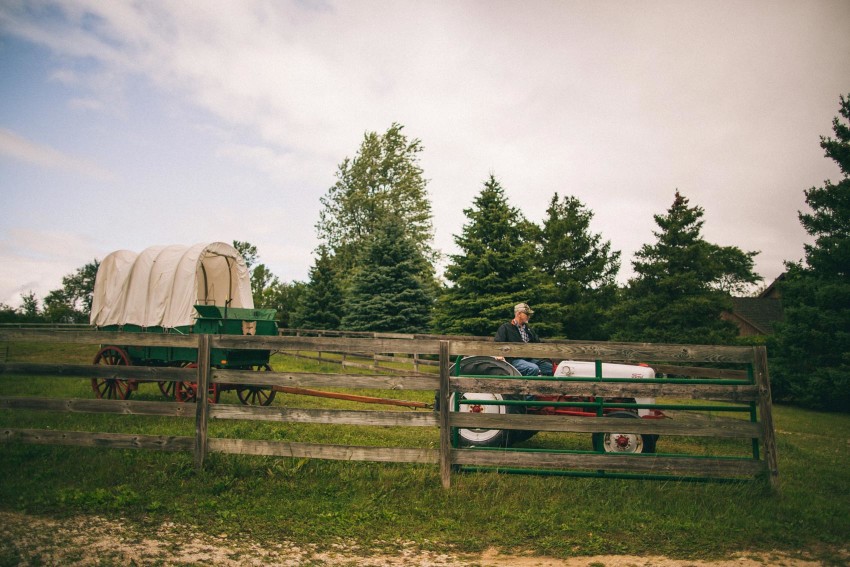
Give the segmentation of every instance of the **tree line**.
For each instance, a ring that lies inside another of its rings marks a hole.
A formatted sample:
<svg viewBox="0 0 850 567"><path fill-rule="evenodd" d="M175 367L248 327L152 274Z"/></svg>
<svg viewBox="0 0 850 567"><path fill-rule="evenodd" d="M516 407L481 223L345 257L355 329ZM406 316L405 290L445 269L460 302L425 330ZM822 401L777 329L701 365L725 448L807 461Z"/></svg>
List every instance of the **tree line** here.
<svg viewBox="0 0 850 567"><path fill-rule="evenodd" d="M276 309L282 326L296 328L415 333L490 335L511 315L514 303L529 302L535 309L534 327L547 338L698 344L740 344L736 326L720 316L732 308L731 296L744 293L763 280L753 269L756 252L707 242L702 234L704 210L676 189L669 209L655 215L654 241L643 245L632 260L633 275L624 286L616 284L622 255L590 227L594 214L576 196L553 193L543 219L535 223L509 202L504 189L494 174L485 179L472 204L463 211L467 219L454 239L459 251L444 258L433 246L432 210L420 158L422 141L408 138L401 124L393 123L385 133L366 132L357 153L339 163L333 185L321 199L322 206L316 228L320 240L306 282L281 282L259 259L258 249L248 242L233 241L249 267L255 306ZM850 97L841 96L839 114L832 123L835 138L822 136L820 146L841 168L842 180L803 191L810 213L799 213L800 222L815 243L805 245L805 259L786 261L787 274L780 286L786 319L767 340L775 397L812 407L848 411L850 399L850 165ZM49 292L41 307L32 292L23 296L21 309L0 305L0 321L25 320L88 322L97 259L62 279L62 288ZM436 266L447 261L441 277Z"/></svg>

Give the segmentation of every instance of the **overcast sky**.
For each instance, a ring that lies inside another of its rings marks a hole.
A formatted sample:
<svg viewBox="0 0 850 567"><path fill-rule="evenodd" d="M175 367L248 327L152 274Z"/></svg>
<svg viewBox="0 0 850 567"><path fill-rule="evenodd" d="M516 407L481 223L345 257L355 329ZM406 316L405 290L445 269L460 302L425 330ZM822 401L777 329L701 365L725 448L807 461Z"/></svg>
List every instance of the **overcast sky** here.
<svg viewBox="0 0 850 567"><path fill-rule="evenodd" d="M151 245L243 240L257 245L261 260L283 281L305 280L312 263L321 198L332 184L338 163L356 153L366 131L383 133L394 121L404 125L407 136L423 140L421 159L433 205L436 247L451 255L469 208L491 172L502 183L511 204L539 223L553 194L577 196L595 215L591 228L624 254L620 281L630 277L633 252L654 240L654 215L667 211L677 190L705 211L703 235L711 242L757 252L756 269L769 284L783 269L783 261L801 259L806 238L796 214L805 207L803 191L841 174L819 147L819 135L831 135L840 95L850 93L850 1L838 1L512 2L234 1L160 2L0 0L0 302L16 306L30 289L41 298L77 268L120 248L139 252Z"/></svg>

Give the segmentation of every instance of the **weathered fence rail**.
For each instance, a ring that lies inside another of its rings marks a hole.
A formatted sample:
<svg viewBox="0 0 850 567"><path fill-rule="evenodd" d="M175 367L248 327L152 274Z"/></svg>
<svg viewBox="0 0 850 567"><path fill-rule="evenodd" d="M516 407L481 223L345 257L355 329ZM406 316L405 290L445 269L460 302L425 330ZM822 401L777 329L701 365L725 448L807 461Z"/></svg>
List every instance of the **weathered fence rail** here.
<svg viewBox="0 0 850 567"><path fill-rule="evenodd" d="M566 341L531 345L425 336L408 337L280 336L274 337L0 329L0 343L37 342L189 347L198 349L198 368L142 366L112 366L53 363L0 362L0 376L37 376L102 378L156 382L194 381L201 393L215 383L280 387L431 391L438 392L438 412L314 409L210 404L203 395L195 405L170 402L0 396L0 411L22 410L167 416L195 419L195 437L185 437L4 428L2 439L27 443L192 451L199 468L210 452L288 457L438 464L443 485L450 486L452 472L458 468L507 470L513 472L564 471L611 476L737 478L764 475L776 486L778 472L765 348L761 347L666 345ZM752 457L706 457L683 454L614 454L583 451L543 452L521 448L492 450L458 447L451 433L459 428L493 428L555 432L597 433L623 428L623 420L607 417L472 413L452 411L452 393L489 392L522 397L541 395L592 396L596 398L663 398L676 403L659 401L651 407L682 409L682 399L696 410L740 410L748 419L697 419L629 420L628 430L642 434L752 440ZM209 353L215 348L268 350L283 353L300 351L405 355L431 355L439 361L439 373L343 374L296 372L258 372L216 369ZM247 420L287 423L439 428L439 448L369 447L209 437L210 420ZM600 376L552 380L452 375L452 363L462 356L514 356L607 362L648 363L660 372L688 379L610 380Z"/></svg>

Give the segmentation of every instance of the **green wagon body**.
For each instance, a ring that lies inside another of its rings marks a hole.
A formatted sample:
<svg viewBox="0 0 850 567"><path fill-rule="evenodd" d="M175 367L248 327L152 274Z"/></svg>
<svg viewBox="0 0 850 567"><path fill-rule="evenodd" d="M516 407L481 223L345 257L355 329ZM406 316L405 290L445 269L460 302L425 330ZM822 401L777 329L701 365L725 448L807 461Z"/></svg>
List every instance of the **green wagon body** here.
<svg viewBox="0 0 850 567"><path fill-rule="evenodd" d="M99 328L106 331L183 334L245 335L248 325L252 327L250 334L261 336L277 336L276 311L268 309L228 308L214 305L195 305L198 315L194 325L171 328L155 327L144 328L137 325L112 325ZM134 365L167 366L182 366L197 363L197 348L122 345ZM222 368L246 368L268 364L270 354L269 350L223 349L212 349L212 361L215 366Z"/></svg>

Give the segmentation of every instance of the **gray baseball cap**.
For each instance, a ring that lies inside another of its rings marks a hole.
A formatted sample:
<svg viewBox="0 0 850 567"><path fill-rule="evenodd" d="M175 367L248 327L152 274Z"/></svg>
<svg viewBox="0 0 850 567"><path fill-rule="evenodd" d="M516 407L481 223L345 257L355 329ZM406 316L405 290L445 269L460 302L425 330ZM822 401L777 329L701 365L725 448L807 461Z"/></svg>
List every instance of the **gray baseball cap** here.
<svg viewBox="0 0 850 567"><path fill-rule="evenodd" d="M529 306L527 303L520 303L514 306L514 313L523 312L529 314L527 315L532 315L534 312Z"/></svg>

